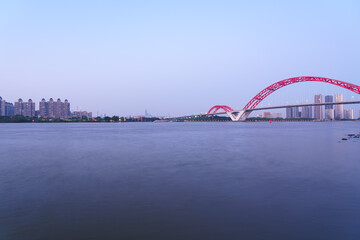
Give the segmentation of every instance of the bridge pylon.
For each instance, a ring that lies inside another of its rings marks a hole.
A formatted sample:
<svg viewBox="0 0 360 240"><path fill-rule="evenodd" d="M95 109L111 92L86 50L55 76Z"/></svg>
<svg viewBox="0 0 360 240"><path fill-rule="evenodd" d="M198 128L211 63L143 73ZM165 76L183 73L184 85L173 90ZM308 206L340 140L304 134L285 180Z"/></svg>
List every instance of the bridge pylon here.
<svg viewBox="0 0 360 240"><path fill-rule="evenodd" d="M250 115L251 111L245 110L241 110L239 111L228 111L226 112L229 117L230 117L232 121L237 122L247 121L246 120L246 118Z"/></svg>

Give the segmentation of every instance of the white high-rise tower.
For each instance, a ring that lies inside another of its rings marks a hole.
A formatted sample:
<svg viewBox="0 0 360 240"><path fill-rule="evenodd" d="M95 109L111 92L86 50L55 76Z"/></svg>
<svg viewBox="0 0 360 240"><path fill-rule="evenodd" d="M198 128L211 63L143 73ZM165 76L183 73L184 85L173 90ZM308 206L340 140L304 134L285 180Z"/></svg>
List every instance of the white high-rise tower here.
<svg viewBox="0 0 360 240"><path fill-rule="evenodd" d="M340 120L343 119L343 105L337 104L339 105L335 105L335 109L334 113L335 117L336 120ZM341 94L336 94L335 97L335 102L343 102L343 95Z"/></svg>

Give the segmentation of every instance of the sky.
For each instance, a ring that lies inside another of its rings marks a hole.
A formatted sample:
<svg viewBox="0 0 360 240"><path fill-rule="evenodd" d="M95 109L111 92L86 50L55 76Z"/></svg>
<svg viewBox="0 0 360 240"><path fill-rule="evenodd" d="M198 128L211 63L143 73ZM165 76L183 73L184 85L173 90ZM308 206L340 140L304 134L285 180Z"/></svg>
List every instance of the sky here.
<svg viewBox="0 0 360 240"><path fill-rule="evenodd" d="M144 114L145 108L151 114L173 116L205 112L215 104L224 104L240 110L251 98L268 85L287 78L299 76L318 76L336 79L360 85L360 0L294 1L260 1L201 0L161 1L152 0L116 1L66 0L52 1L40 0L24 1L0 0L0 94L5 100L13 102L19 98L32 99L38 103L43 98L54 98L69 99L72 110L88 110L96 114L119 115L123 116ZM300 83L283 88L264 100L262 106L312 102L314 93L330 94L345 93L345 100L360 99L352 93L323 83Z"/></svg>

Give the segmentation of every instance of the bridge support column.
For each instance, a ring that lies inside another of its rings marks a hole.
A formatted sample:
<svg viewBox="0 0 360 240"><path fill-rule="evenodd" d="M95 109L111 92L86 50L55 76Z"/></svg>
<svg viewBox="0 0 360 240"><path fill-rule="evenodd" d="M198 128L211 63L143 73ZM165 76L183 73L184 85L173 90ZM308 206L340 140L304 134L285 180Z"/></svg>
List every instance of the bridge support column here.
<svg viewBox="0 0 360 240"><path fill-rule="evenodd" d="M251 111L243 110L239 111L232 111L227 112L228 116L230 117L232 121L241 122L241 121L245 121L248 116L250 115Z"/></svg>

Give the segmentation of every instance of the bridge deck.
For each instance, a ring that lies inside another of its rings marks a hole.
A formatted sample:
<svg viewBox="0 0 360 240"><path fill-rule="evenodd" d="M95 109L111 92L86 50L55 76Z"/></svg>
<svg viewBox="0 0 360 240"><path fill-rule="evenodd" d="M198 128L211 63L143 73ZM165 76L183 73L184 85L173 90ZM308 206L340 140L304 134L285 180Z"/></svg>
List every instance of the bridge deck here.
<svg viewBox="0 0 360 240"><path fill-rule="evenodd" d="M333 105L337 105L356 104L360 104L360 101L347 101L345 102L340 102L322 103L317 103L301 104L289 105L273 106L269 107L265 107L250 109L246 110L246 112L249 112L261 110L266 110L284 108L298 107L315 106ZM217 115L226 114L226 112L216 112L218 113L206 114L198 114L201 115ZM241 110L234 110L234 112L243 111ZM195 116L194 114L193 116Z"/></svg>
<svg viewBox="0 0 360 240"><path fill-rule="evenodd" d="M246 112L249 112L263 110L277 109L284 108L298 107L315 106L334 105L339 105L356 104L360 104L360 101L347 101L345 102L341 102L321 103L317 103L301 104L289 105L273 106L269 107L265 107L250 109L246 110ZM209 116L216 115L220 115L227 114L227 112L216 112L218 113L204 114L190 115L186 116L171 118L172 119L178 119L189 118L197 116L205 116L205 115ZM232 112L239 112L243 110L241 110L235 110Z"/></svg>

